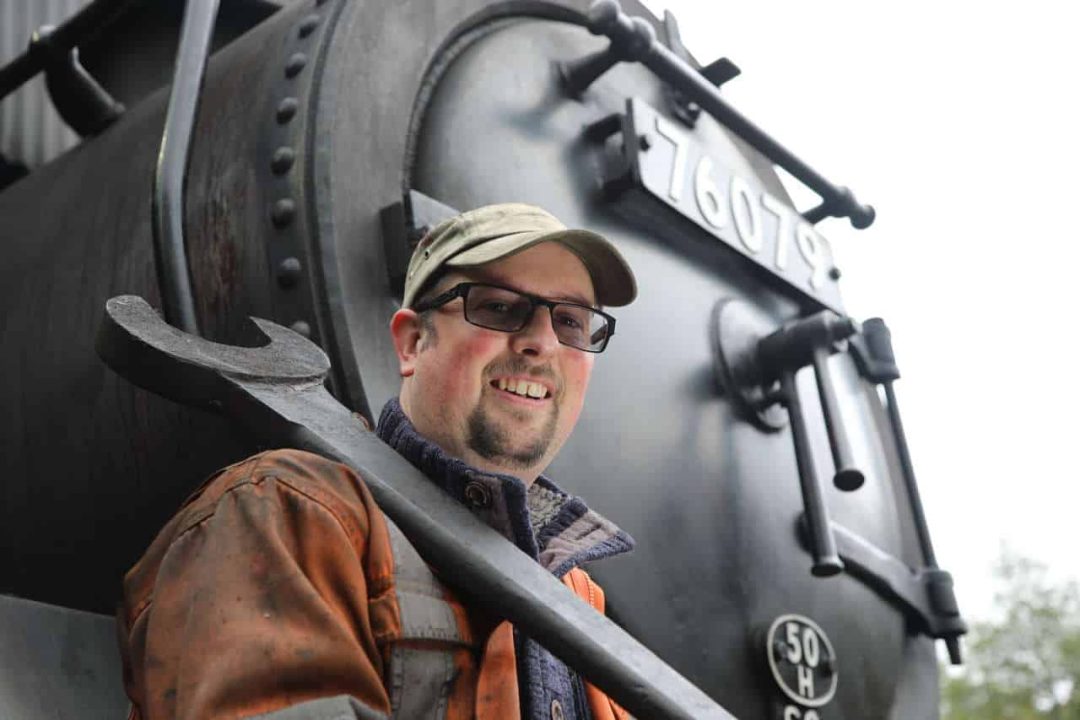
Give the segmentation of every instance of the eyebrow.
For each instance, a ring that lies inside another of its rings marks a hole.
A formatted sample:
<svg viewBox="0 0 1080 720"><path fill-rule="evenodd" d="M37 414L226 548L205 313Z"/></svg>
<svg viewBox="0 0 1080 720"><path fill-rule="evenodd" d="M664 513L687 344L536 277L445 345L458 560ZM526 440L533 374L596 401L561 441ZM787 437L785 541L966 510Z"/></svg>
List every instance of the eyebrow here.
<svg viewBox="0 0 1080 720"><path fill-rule="evenodd" d="M593 303L590 302L582 296L576 295L563 295L561 296L555 296L548 298L552 300L569 302L589 307L593 307Z"/></svg>
<svg viewBox="0 0 1080 720"><path fill-rule="evenodd" d="M552 295L550 296L527 291L519 287L514 283L506 281L501 278L493 277L485 273L471 273L475 277L469 281L498 285L511 289L524 294L560 302L567 302L576 304L595 309L599 305L586 299L583 295L573 294Z"/></svg>

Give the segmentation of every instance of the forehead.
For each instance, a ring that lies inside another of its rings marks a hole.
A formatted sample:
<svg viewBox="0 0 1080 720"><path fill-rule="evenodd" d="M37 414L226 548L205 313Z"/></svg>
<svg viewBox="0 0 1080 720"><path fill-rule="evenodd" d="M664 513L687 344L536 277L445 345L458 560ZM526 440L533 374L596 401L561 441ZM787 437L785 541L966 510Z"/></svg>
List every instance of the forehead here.
<svg viewBox="0 0 1080 720"><path fill-rule="evenodd" d="M545 242L518 253L480 267L455 270L455 274L460 274L468 279L504 285L529 293L552 299L564 300L591 305L595 304L595 295L591 278L583 262L571 251L556 242Z"/></svg>

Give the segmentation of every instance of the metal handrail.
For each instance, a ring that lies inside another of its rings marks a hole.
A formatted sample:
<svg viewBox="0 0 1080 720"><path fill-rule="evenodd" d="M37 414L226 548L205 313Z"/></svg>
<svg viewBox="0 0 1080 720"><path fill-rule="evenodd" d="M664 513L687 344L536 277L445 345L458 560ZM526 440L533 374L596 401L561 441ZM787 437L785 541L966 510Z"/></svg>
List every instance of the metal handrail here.
<svg viewBox="0 0 1080 720"><path fill-rule="evenodd" d="M662 80L677 89L739 137L821 196L822 204L803 213L804 218L813 224L828 216L848 217L854 227L861 229L869 226L876 219L873 206L859 204L850 189L833 184L723 100L717 87L706 77L657 40L654 28L645 19L624 15L617 0L597 0L588 11L588 29L594 34L607 36L612 43L606 50L561 66L563 82L570 93L579 94L598 77L619 62L634 61L640 62Z"/></svg>
<svg viewBox="0 0 1080 720"><path fill-rule="evenodd" d="M167 322L192 334L199 334L183 230L184 214L185 178L211 41L220 0L188 0L185 8L173 80L155 176L152 199L152 222L155 259L164 316Z"/></svg>

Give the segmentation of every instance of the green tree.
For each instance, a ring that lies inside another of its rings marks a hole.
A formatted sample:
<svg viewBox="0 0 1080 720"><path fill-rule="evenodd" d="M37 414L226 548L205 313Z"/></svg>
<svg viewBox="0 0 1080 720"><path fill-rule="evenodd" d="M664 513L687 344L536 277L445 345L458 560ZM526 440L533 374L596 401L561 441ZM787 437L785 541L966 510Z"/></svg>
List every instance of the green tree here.
<svg viewBox="0 0 1080 720"><path fill-rule="evenodd" d="M966 640L967 656L966 668L958 675L945 674L942 683L943 719L951 720L1080 720L1080 592L1076 583L1055 584L1050 580L1045 565L1005 550L995 570L1000 589L995 595L995 602L1001 614L999 620L974 623Z"/></svg>

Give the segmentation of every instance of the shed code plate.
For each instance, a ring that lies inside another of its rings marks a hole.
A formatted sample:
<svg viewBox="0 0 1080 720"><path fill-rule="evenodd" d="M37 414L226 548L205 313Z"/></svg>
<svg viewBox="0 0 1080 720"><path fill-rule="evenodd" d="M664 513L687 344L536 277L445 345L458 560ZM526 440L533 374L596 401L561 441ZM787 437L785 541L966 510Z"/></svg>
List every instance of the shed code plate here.
<svg viewBox="0 0 1080 720"><path fill-rule="evenodd" d="M819 720L820 716L817 709L829 702L835 694L838 681L838 674L834 649L826 634L815 622L804 616L789 614L777 617L770 626L766 640L766 652L773 679L789 703L784 709L783 720Z"/></svg>

